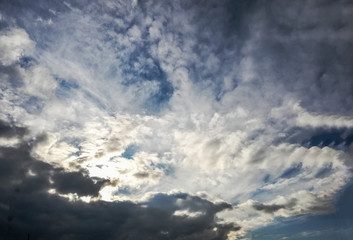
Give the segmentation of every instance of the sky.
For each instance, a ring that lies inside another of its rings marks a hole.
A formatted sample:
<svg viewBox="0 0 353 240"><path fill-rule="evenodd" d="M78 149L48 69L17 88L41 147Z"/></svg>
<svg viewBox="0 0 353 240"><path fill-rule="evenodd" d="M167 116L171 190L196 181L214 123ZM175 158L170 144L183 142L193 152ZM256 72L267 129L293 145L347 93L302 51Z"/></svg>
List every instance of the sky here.
<svg viewBox="0 0 353 240"><path fill-rule="evenodd" d="M228 240L243 239L349 239L353 234L353 107L353 0L347 0L172 0L102 0L98 1L80 0L0 0L0 239L51 239L55 240L126 239Z"/></svg>

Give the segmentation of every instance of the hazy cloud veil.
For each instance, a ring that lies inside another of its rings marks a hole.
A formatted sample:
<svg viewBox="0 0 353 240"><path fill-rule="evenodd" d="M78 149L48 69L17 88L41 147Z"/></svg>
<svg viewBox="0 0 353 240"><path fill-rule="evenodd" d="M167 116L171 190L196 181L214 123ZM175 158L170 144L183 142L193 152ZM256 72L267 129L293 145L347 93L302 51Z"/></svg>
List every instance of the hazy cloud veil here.
<svg viewBox="0 0 353 240"><path fill-rule="evenodd" d="M24 239L28 233L36 239L252 239L251 232L259 228L279 223L290 217L334 213L336 197L352 179L353 127L353 45L353 2L348 0L307 0L291 1L233 0L212 1L192 0L164 1L158 0L46 1L2 0L0 7L0 239ZM304 239L310 235L302 233L301 237L284 239Z"/></svg>

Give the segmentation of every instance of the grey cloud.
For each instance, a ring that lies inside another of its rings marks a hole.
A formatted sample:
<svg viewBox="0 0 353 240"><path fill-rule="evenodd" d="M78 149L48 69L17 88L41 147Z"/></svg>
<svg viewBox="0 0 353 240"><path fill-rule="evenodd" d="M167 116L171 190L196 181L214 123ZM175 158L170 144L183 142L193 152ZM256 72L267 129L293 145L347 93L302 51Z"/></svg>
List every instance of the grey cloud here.
<svg viewBox="0 0 353 240"><path fill-rule="evenodd" d="M165 205L156 206L147 202L146 207L129 202L118 202L114 203L100 202L88 204L80 202L68 202L67 200L46 194L39 194L32 198L23 196L19 193L14 194L10 197L8 192L4 192L6 193L0 197L0 201L8 203L6 200L11 200L11 209L5 212L13 219L9 222L7 218L1 218L0 230L0 237L5 238L22 238L29 231L33 238L42 239L48 238L53 239L152 239L226 239L227 233L231 230L236 231L239 227L229 224L220 225L214 223L214 213L218 211L218 207L204 200L198 199L193 199L194 204L208 205L209 208L204 209L208 214L194 219L189 219L173 217L173 206ZM166 195L164 201L174 201L179 197L172 195Z"/></svg>
<svg viewBox="0 0 353 240"><path fill-rule="evenodd" d="M276 212L281 209L291 209L297 205L297 199L291 199L285 204L267 204L257 203L257 202L253 204L253 208L259 211L263 211L266 213L272 213Z"/></svg>
<svg viewBox="0 0 353 240"><path fill-rule="evenodd" d="M316 195L315 197L315 201L321 204L317 204L313 206L307 210L308 212L317 213L331 213L335 211L335 207L332 202L332 197L328 195L324 195L322 196Z"/></svg>
<svg viewBox="0 0 353 240"><path fill-rule="evenodd" d="M150 177L150 174L147 172L137 172L139 173L135 173L134 176L138 178L146 178Z"/></svg>
<svg viewBox="0 0 353 240"><path fill-rule="evenodd" d="M253 206L256 210L261 211L263 211L267 213L272 213L277 211L283 208L285 208L285 206L283 205L275 205L277 204L270 205L258 204L254 204Z"/></svg>
<svg viewBox="0 0 353 240"><path fill-rule="evenodd" d="M262 77L266 84L272 81L283 89L280 94L274 94L273 97L281 97L288 94L301 101L301 105L310 111L332 114L352 115L350 104L352 100L351 94L353 87L350 77L352 73L350 66L353 60L351 40L353 36L351 31L353 19L351 3L347 1L299 1L287 3L280 1L261 1L258 7L262 24L258 41L253 53L256 57L257 72L262 73Z"/></svg>
<svg viewBox="0 0 353 240"><path fill-rule="evenodd" d="M76 193L81 196L88 196L86 195L94 196L98 196L98 193L101 188L103 184L108 182L108 180L104 180L98 179L97 182L93 182L93 179L89 178L88 176L84 176L81 172L68 172L60 171L53 174L52 180L54 181L53 186L57 191L64 194L71 193Z"/></svg>
<svg viewBox="0 0 353 240"><path fill-rule="evenodd" d="M0 136L8 138L15 137L22 137L29 132L27 130L25 127L19 127L14 125L11 127L9 127L9 124L5 122L0 120Z"/></svg>
<svg viewBox="0 0 353 240"><path fill-rule="evenodd" d="M45 135L40 136L35 140L26 141L22 139L27 131L27 128L7 125L4 123L1 124L1 136L15 136L22 140L19 146L11 147L0 147L0 158L1 164L0 173L1 187L7 189L12 187L28 193L39 191L46 191L50 188L56 188L59 193L76 193L81 196L84 195L90 195L97 196L100 189L106 181L101 179L95 179L96 183L90 178L84 175L80 172L66 172L47 163L39 161L33 158L30 153L32 147L46 139ZM53 179L54 183L50 184L49 179Z"/></svg>

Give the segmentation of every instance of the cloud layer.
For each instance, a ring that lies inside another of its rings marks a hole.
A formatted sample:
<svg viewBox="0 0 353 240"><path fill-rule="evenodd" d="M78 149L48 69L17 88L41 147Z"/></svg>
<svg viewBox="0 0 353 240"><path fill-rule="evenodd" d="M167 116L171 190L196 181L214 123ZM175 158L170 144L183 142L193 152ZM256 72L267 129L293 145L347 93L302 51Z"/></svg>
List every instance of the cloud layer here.
<svg viewBox="0 0 353 240"><path fill-rule="evenodd" d="M103 239L113 239L119 235L126 239L139 239L142 235L156 239L231 239L242 236L247 232L274 222L281 217L333 212L333 199L352 177L352 135L353 120L351 107L353 86L351 81L352 47L352 5L347 1L304 1L289 3L278 1L107 1L97 3L82 1L50 2L42 1L32 4L22 1L1 2L0 77L1 160L4 167L0 178L12 184L1 187L6 193L0 203L4 211L10 211L9 201L16 203L15 212L29 205L32 209L20 216L16 231L8 234L25 234L31 221L39 228L41 214L28 217L36 211L61 213L51 222L53 227L35 230L40 238L46 238L57 232L58 239L86 239L97 234L107 234ZM102 227L88 235L75 223L84 219L86 228L92 224L89 216L96 215ZM59 225L68 218L72 220L72 224ZM115 220L113 212L126 216ZM142 231L133 233L133 226L139 226ZM43 208L34 202L43 198ZM10 188L21 189L20 193L14 193ZM117 223L117 231L110 228Z"/></svg>

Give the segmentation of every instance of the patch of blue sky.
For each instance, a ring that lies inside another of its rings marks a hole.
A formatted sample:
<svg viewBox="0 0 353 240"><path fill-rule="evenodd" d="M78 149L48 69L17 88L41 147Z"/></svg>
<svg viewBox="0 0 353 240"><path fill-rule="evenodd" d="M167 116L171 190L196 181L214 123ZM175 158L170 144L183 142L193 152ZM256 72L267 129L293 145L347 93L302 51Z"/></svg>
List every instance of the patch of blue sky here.
<svg viewBox="0 0 353 240"><path fill-rule="evenodd" d="M315 176L317 178L325 178L331 174L332 172L332 163L329 164L318 171Z"/></svg>
<svg viewBox="0 0 353 240"><path fill-rule="evenodd" d="M294 144L299 144L307 148L314 147L314 146L322 148L324 147L328 147L339 150L345 150L347 146L353 143L353 129L349 128L305 128L297 127L291 129L286 132L286 137L277 139L274 143L288 142Z"/></svg>
<svg viewBox="0 0 353 240"><path fill-rule="evenodd" d="M79 86L76 82L72 80L67 80L56 76L53 78L57 81L58 85L58 86L55 91L55 95L59 98L67 98L71 96L72 92L72 90L80 88L79 87Z"/></svg>
<svg viewBox="0 0 353 240"><path fill-rule="evenodd" d="M82 141L82 139L78 138L74 138L68 139L64 138L63 141L64 142L66 142L77 148L77 150L74 154L77 156L80 156L82 152L82 148L80 144Z"/></svg>
<svg viewBox="0 0 353 240"><path fill-rule="evenodd" d="M144 49L140 49L133 52L128 60L126 65L123 66L122 70L123 76L123 80L122 84L125 86L129 86L135 84L139 84L145 81L154 81L158 82L158 90L152 93L145 101L142 106L146 111L148 113L155 113L157 112L166 105L173 94L174 90L173 86L168 80L164 71L160 68L159 63L154 60L146 53Z"/></svg>
<svg viewBox="0 0 353 240"><path fill-rule="evenodd" d="M77 83L75 81L62 79L62 78L57 77L55 78L58 82L60 87L61 88L65 90L77 89L79 87Z"/></svg>
<svg viewBox="0 0 353 240"><path fill-rule="evenodd" d="M127 188L119 188L117 192L116 190L114 193L114 195L130 195L131 193L131 191Z"/></svg>
<svg viewBox="0 0 353 240"><path fill-rule="evenodd" d="M22 56L17 63L21 67L25 69L29 69L28 68L38 64L38 63L35 58L34 58L30 56Z"/></svg>
<svg viewBox="0 0 353 240"><path fill-rule="evenodd" d="M291 167L285 170L280 177L281 178L291 178L296 176L301 173L302 167L302 163L298 163L298 164Z"/></svg>
<svg viewBox="0 0 353 240"><path fill-rule="evenodd" d="M123 66L122 70L123 70L124 78L123 85L129 85L134 84L141 81L149 81L153 80L162 81L166 80L166 77L164 73L156 62L151 60L148 55L144 54L142 49L142 51L138 53L135 51L131 54L129 60L128 58L127 64Z"/></svg>
<svg viewBox="0 0 353 240"><path fill-rule="evenodd" d="M342 129L329 129L331 130L326 130L319 132L311 137L308 141L309 146L317 146L321 147L328 146L335 148L342 144L346 146L351 144L353 141L353 132L352 130Z"/></svg>
<svg viewBox="0 0 353 240"><path fill-rule="evenodd" d="M122 153L122 157L129 159L132 159L134 155L138 150L138 147L137 146L132 144L133 145L130 145L126 148L124 153Z"/></svg>
<svg viewBox="0 0 353 240"><path fill-rule="evenodd" d="M130 53L127 59L125 59L125 64L121 66L123 73L125 77L123 83L127 85L135 83L139 81L161 80L165 80L165 75L160 67L158 62L154 59L151 56L147 51L147 49L143 47L139 47Z"/></svg>
<svg viewBox="0 0 353 240"><path fill-rule="evenodd" d="M273 198L273 194L271 190L260 189L256 190L253 194L252 192L251 199L261 202L265 202L271 200Z"/></svg>
<svg viewBox="0 0 353 240"><path fill-rule="evenodd" d="M168 82L162 82L159 86L159 90L151 95L145 102L142 106L148 111L146 112L152 114L158 112L162 109L168 105L169 100L172 96L174 91L172 85Z"/></svg>
<svg viewBox="0 0 353 240"><path fill-rule="evenodd" d="M273 184L281 178L292 178L296 176L301 173L302 167L302 163L297 163L299 164L294 165L287 169L278 177L273 178L270 174L265 175L263 179L263 181L264 185L271 184ZM259 189L258 189L251 195L251 199L258 200L256 201L264 202L268 201L273 197L273 193L271 190ZM318 172L319 176L326 174L328 174L331 172L326 173L324 169L322 170L323 172L322 173Z"/></svg>
<svg viewBox="0 0 353 240"><path fill-rule="evenodd" d="M270 174L266 174L264 178L263 177L263 182L266 183L268 183L270 181L271 175Z"/></svg>

